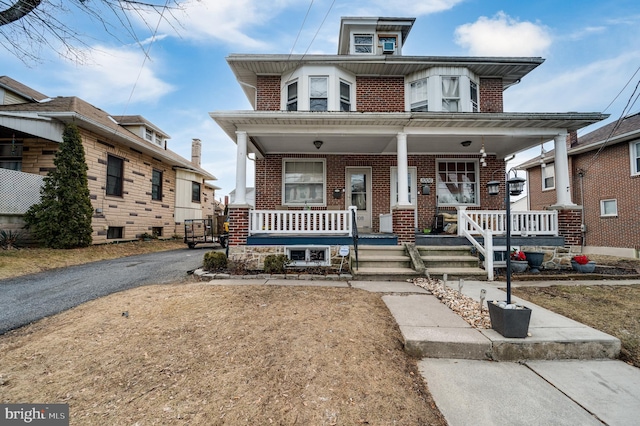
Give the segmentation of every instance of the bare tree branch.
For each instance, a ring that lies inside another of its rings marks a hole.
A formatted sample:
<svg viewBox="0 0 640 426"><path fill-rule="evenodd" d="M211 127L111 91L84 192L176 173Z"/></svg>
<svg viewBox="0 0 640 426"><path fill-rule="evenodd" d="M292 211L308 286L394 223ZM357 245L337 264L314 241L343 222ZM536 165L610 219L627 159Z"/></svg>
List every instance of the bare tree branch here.
<svg viewBox="0 0 640 426"><path fill-rule="evenodd" d="M33 11L41 2L41 0L18 0L15 4L11 5L7 10L0 11L0 26L5 25L9 23L14 22L22 18Z"/></svg>

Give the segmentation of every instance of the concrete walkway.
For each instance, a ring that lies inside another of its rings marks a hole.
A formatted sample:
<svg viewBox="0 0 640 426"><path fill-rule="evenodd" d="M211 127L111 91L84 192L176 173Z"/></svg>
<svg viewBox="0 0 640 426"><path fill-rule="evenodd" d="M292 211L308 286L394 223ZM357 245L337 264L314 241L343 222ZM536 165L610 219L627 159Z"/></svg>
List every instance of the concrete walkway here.
<svg viewBox="0 0 640 426"><path fill-rule="evenodd" d="M640 370L615 359L620 349L620 342L616 338L520 299L512 298L532 309L530 328L531 337L523 339L506 339L493 330L476 330L424 289L407 282L343 281L264 279L246 280L213 280L210 284L231 285L247 284L351 287L380 293L399 326L408 352L420 358L418 366L437 405L451 426L486 425L640 425ZM464 281L463 293L479 301L480 290L485 288L488 300L505 300L506 294L499 289L506 284L477 281ZM617 281L595 282L589 280L588 285L604 284L617 285ZM447 284L458 289L456 281ZM556 281L549 284L565 284Z"/></svg>

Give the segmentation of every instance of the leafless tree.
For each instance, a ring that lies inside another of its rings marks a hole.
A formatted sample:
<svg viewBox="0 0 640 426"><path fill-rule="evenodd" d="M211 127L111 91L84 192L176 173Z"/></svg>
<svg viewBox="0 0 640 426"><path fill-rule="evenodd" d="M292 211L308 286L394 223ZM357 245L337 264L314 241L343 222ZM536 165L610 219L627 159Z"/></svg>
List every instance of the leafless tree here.
<svg viewBox="0 0 640 426"><path fill-rule="evenodd" d="M88 19L100 26L107 34L124 43L136 42L142 49L141 39L132 19L138 17L150 33L154 33L160 20L167 22L174 28L180 24L174 13L181 8L181 0L150 0L146 1L126 0L0 0L0 45L27 64L40 63L42 48L50 49L69 59L82 63L88 59L89 47L86 36L64 18L74 16L72 20ZM131 40L123 40L123 29L125 37Z"/></svg>

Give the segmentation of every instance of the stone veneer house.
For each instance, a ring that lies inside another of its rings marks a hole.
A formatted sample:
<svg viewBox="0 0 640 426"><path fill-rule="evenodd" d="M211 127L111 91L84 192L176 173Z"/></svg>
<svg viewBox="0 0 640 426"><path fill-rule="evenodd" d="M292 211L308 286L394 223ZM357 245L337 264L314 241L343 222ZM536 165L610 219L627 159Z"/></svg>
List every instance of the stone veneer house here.
<svg viewBox="0 0 640 426"><path fill-rule="evenodd" d="M258 247L279 247L299 264L309 263L312 257L328 259L329 250L348 243L357 224L361 244L425 244L418 233L432 225L436 213L489 212L503 208L503 197L489 197L485 184L494 179L505 181L505 157L552 139L564 161L558 168L558 179L562 187L569 187L565 140L567 134L607 117L599 113L511 113L503 111L503 93L544 62L540 57L458 57L404 56L403 51L415 18L342 17L336 55L232 54L226 60L254 109L246 111L216 111L209 114L237 145L236 194L230 209L230 254L255 253ZM255 155L255 208L246 199L246 155ZM572 220L570 190L557 193L558 222L561 234L565 216ZM462 236L464 227L459 222L458 233Z"/></svg>
<svg viewBox="0 0 640 426"><path fill-rule="evenodd" d="M141 116L114 116L76 97L62 97L50 98L4 75L0 80L0 229L21 229L23 224L21 217L31 205L38 201L42 179L53 166L54 155L60 142L65 124L74 122L80 129L87 163L90 195L94 209L93 224L93 244L137 239L145 233L167 238L184 234L183 219L206 217L213 208L216 187L204 181L217 179L200 166L200 141L195 139L192 144L192 162L167 149L167 134Z"/></svg>
<svg viewBox="0 0 640 426"><path fill-rule="evenodd" d="M597 253L639 258L640 246L640 204L637 199L640 192L640 114L635 114L623 118L579 137L573 132L566 141L569 159L569 175L573 200L578 203L576 210L580 219L580 242L585 253ZM554 203L558 186L556 179L557 160L554 150L520 166L528 172L528 200L530 209L546 209Z"/></svg>

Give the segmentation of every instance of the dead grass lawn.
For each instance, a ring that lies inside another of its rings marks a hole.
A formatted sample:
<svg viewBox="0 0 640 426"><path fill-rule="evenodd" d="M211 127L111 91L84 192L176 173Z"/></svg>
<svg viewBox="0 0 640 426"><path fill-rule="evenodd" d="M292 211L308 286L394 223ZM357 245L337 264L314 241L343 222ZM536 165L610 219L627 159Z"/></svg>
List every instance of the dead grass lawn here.
<svg viewBox="0 0 640 426"><path fill-rule="evenodd" d="M435 406L413 360L403 352L400 332L379 295L355 289L263 286L223 286L190 283L164 286L148 286L104 297L0 337L0 401L4 403L21 402L69 402L71 425L150 425L154 424L233 425L239 424L326 425L446 425L445 421Z"/></svg>
<svg viewBox="0 0 640 426"><path fill-rule="evenodd" d="M517 296L618 338L622 342L621 358L640 368L640 285L618 285L568 286L557 285L549 287L518 287L513 289L513 294Z"/></svg>

